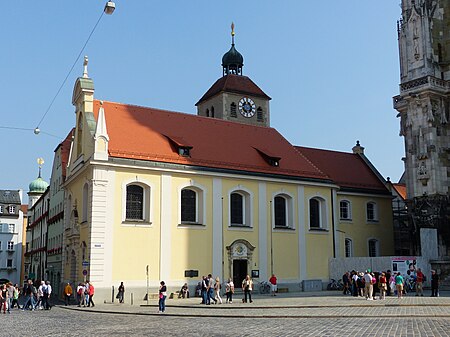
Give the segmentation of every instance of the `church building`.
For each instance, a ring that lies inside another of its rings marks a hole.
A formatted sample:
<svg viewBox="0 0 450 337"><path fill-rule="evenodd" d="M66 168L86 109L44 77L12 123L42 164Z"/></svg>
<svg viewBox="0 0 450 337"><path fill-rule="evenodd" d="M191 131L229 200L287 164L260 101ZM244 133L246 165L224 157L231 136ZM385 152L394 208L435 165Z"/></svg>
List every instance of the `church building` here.
<svg viewBox="0 0 450 337"><path fill-rule="evenodd" d="M267 280L274 272L282 286L297 291L304 280L329 281L329 259L334 257L390 255L394 252L391 195L384 180L366 158L362 147L358 143L352 154L292 146L270 123L270 97L249 78L243 74L243 56L236 50L233 29L231 49L222 57L223 76L216 81L197 102L198 115L175 112L108 101L94 98L94 82L88 75L88 61L85 57L83 76L75 82L72 103L75 107L75 120L64 185L63 280L76 283L87 279L96 286L96 297L110 298L111 287L122 283L140 299L145 295L147 274L153 291L163 279L171 290L177 290L184 282L194 287L202 275L212 274L223 280L230 278L239 286L247 273L259 281Z"/></svg>

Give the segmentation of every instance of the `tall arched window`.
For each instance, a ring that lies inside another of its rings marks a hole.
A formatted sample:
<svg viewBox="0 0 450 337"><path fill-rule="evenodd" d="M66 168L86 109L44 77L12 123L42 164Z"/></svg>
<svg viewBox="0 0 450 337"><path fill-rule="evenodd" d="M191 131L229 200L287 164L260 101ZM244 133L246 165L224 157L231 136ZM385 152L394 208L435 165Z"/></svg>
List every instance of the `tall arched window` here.
<svg viewBox="0 0 450 337"><path fill-rule="evenodd" d="M256 113L257 111L257 120L258 122L262 122L264 121L264 117L262 108L260 107L258 107Z"/></svg>
<svg viewBox="0 0 450 337"><path fill-rule="evenodd" d="M346 238L345 241L345 257L352 257L353 255L353 249L352 240L348 238Z"/></svg>
<svg viewBox="0 0 450 337"><path fill-rule="evenodd" d="M366 211L367 221L371 222L375 222L378 221L377 206L375 202L368 202L366 206Z"/></svg>
<svg viewBox="0 0 450 337"><path fill-rule="evenodd" d="M232 193L230 197L231 219L231 224L238 225L244 225L244 198L241 194L237 193Z"/></svg>
<svg viewBox="0 0 450 337"><path fill-rule="evenodd" d="M346 200L342 200L341 202L340 200L340 219L343 220L351 220L352 216L351 215L351 211L350 202Z"/></svg>
<svg viewBox="0 0 450 337"><path fill-rule="evenodd" d="M206 117L210 117L210 114L209 109L206 109Z"/></svg>
<svg viewBox="0 0 450 337"><path fill-rule="evenodd" d="M197 194L194 190L190 189L183 189L181 192L181 223L192 223L197 222Z"/></svg>
<svg viewBox="0 0 450 337"><path fill-rule="evenodd" d="M369 257L375 257L379 256L379 243L377 239L370 239L368 242L368 249Z"/></svg>
<svg viewBox="0 0 450 337"><path fill-rule="evenodd" d="M86 222L88 219L88 184L86 183L83 187L83 191L82 208L82 222Z"/></svg>
<svg viewBox="0 0 450 337"><path fill-rule="evenodd" d="M285 198L281 196L276 196L274 199L274 207L275 223L275 227L286 227L287 225L287 203Z"/></svg>
<svg viewBox="0 0 450 337"><path fill-rule="evenodd" d="M327 229L327 224L326 205L325 200L319 197L314 197L309 200L309 211L310 225L310 229L314 230L321 229Z"/></svg>
<svg viewBox="0 0 450 337"><path fill-rule="evenodd" d="M79 117L77 131L77 157L81 155L82 149L82 140L83 122L82 115L80 112Z"/></svg>
<svg viewBox="0 0 450 337"><path fill-rule="evenodd" d="M144 190L142 186L136 185L128 185L126 188L126 219L135 220L144 220L143 216L144 194Z"/></svg>
<svg viewBox="0 0 450 337"><path fill-rule="evenodd" d="M211 110L211 117L214 118L215 116L214 108L212 105Z"/></svg>

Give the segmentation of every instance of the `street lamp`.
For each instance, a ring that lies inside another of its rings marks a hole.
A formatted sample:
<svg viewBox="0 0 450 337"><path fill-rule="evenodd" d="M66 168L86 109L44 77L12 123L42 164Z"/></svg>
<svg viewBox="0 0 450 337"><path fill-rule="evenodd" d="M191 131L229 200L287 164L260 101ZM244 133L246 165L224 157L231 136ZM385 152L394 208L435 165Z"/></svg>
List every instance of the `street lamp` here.
<svg viewBox="0 0 450 337"><path fill-rule="evenodd" d="M107 15L112 15L115 10L115 3L112 1L108 1L105 6L104 11Z"/></svg>

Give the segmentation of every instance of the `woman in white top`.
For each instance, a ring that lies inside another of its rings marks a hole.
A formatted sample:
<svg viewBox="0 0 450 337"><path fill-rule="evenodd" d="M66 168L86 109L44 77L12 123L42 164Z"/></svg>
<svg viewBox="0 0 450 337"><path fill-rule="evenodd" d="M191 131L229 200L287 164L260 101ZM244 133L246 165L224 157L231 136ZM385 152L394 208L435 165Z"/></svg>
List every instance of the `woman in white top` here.
<svg viewBox="0 0 450 337"><path fill-rule="evenodd" d="M220 302L220 304L222 304L222 300L220 296L220 292L221 286L219 277L216 277L214 287L214 298Z"/></svg>

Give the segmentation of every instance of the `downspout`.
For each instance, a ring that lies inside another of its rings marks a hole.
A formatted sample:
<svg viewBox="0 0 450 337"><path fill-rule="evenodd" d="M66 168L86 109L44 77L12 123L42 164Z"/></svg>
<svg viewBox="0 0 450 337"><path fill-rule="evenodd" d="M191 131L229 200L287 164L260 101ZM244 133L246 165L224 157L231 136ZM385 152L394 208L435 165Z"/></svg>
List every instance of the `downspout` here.
<svg viewBox="0 0 450 337"><path fill-rule="evenodd" d="M336 241L335 234L335 221L334 204L333 189L331 189L331 205L332 217L331 221L332 227L333 248L333 258L336 258L336 244L335 239Z"/></svg>

